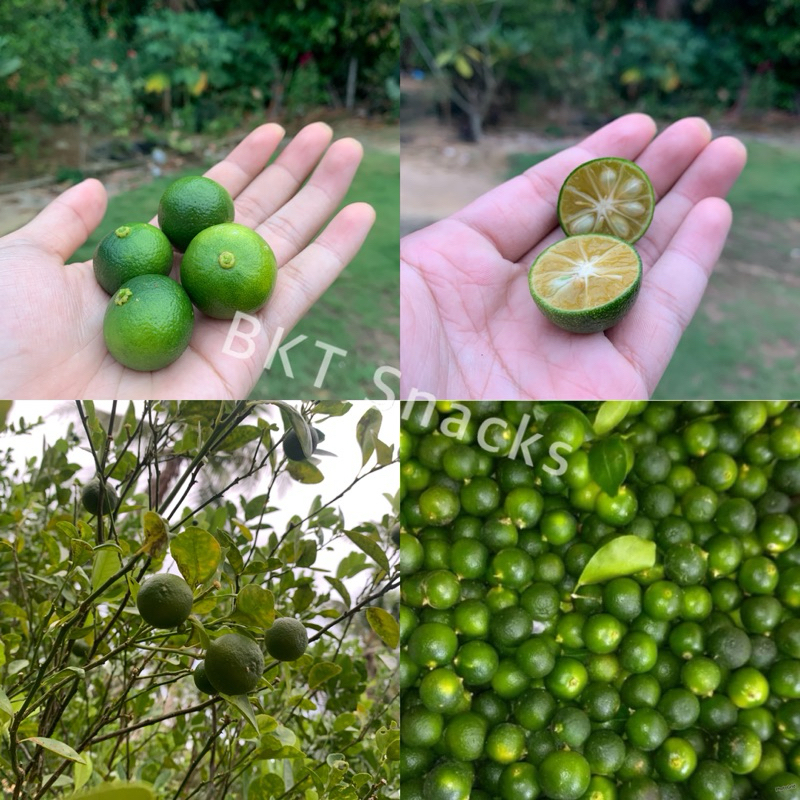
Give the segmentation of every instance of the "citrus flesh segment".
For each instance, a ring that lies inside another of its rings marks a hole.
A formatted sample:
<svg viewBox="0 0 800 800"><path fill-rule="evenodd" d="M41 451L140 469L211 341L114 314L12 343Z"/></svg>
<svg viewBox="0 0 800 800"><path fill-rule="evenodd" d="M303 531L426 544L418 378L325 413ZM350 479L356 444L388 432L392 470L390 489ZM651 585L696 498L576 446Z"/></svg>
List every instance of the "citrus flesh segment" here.
<svg viewBox="0 0 800 800"><path fill-rule="evenodd" d="M638 293L642 277L641 259L633 247L616 237L599 234L583 234L569 237L556 243L541 253L534 262L529 273L529 285L532 296L542 312L551 322L568 331L576 333L590 333L602 331L616 324L630 309Z"/></svg>
<svg viewBox="0 0 800 800"><path fill-rule="evenodd" d="M568 236L595 232L616 236L630 243L637 241L648 229L654 212L655 200L652 184L644 171L631 161L619 158L599 158L580 165L568 176L559 193L557 212L560 225Z"/></svg>

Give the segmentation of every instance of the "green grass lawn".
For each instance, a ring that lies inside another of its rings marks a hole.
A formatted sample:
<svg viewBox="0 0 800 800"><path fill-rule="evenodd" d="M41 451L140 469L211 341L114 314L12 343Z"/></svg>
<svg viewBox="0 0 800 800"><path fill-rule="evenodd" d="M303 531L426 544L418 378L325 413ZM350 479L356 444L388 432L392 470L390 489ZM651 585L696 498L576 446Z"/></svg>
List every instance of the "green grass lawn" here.
<svg viewBox="0 0 800 800"><path fill-rule="evenodd" d="M701 304L656 391L655 398L786 398L800 395L800 375L796 370L800 349L797 336L797 321L800 309L800 149L777 146L743 138L749 153L747 166L728 198L734 213L734 222L726 245ZM509 160L509 171L513 176L552 154L513 154Z"/></svg>
<svg viewBox="0 0 800 800"><path fill-rule="evenodd" d="M377 213L376 222L360 253L287 338L305 334L308 338L288 352L294 378L285 375L279 358L275 359L270 371L264 373L253 393L252 397L315 398L326 397L337 398L382 397L383 393L374 384L373 375L380 366L387 365L398 368L399 362L399 160L398 155L367 147L363 162L345 202L366 201L373 205ZM160 197L167 185L178 177L203 172L198 168L155 179L146 185L111 198L102 224L75 255L73 260L90 259L99 240L111 230L126 222L150 219L155 213ZM326 351L314 345L317 340L347 351L347 357L335 356L320 388L313 385ZM396 382L382 379L396 388Z"/></svg>

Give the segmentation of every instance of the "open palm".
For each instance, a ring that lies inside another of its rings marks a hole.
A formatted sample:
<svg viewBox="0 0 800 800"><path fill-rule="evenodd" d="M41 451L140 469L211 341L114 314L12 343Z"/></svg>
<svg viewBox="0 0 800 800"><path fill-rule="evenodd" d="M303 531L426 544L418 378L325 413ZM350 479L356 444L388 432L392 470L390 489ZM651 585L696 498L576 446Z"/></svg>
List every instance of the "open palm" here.
<svg viewBox="0 0 800 800"><path fill-rule="evenodd" d="M360 248L374 220L373 208L361 202L346 206L323 228L346 194L361 159L361 145L349 138L330 144L333 132L325 124L315 123L304 128L268 166L285 133L279 125L267 124L251 132L224 160L205 173L228 189L236 205L235 221L256 229L273 248L280 268L276 288L267 306L258 313L260 332L253 340L254 351L245 359L224 353L231 322L207 318L198 312L189 349L173 364L159 372L143 373L124 368L111 357L104 344L102 323L109 296L96 284L91 262L64 265L100 223L106 207L106 192L97 180L87 180L62 194L25 227L0 239L0 291L6 311L0 318L0 396L8 398L137 398L168 397L220 399L246 397L254 386L270 353L336 278ZM244 353L246 346L241 340L228 349ZM250 334L251 326L244 322L242 331Z"/></svg>
<svg viewBox="0 0 800 800"><path fill-rule="evenodd" d="M739 141L727 136L712 141L710 128L702 119L688 118L676 122L655 138L655 123L646 115L632 114L617 119L578 144L551 157L474 201L456 214L404 238L401 244L402 396L421 390L440 398L491 399L543 398L647 398L651 395L697 307L730 228L732 211L723 199L745 165L746 151ZM565 235L556 226L556 202L561 184L580 163L602 156L621 156L635 161L649 174L659 203L647 234L636 243L645 268L642 289L631 313L616 328L590 335L569 334L548 322L533 303L528 286L528 270L537 253Z"/></svg>

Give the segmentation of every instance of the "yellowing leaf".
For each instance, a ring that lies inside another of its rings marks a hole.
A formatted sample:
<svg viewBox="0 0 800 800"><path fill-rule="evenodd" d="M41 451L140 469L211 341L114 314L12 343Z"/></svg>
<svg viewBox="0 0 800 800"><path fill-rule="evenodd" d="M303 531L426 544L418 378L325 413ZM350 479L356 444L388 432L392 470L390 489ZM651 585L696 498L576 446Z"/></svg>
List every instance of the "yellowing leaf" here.
<svg viewBox="0 0 800 800"><path fill-rule="evenodd" d="M148 77L145 83L145 93L163 93L170 85L170 81L168 76L164 73L155 73Z"/></svg>
<svg viewBox="0 0 800 800"><path fill-rule="evenodd" d="M191 94L194 96L198 96L208 87L207 73L203 71L198 79L195 83L190 89Z"/></svg>
<svg viewBox="0 0 800 800"><path fill-rule="evenodd" d="M621 84L625 86L633 84L639 84L642 80L642 73L636 68L632 67L624 71L621 76L620 79Z"/></svg>
<svg viewBox="0 0 800 800"><path fill-rule="evenodd" d="M468 80L471 79L474 73L472 66L468 60L463 55L459 54L455 56L454 62L454 66L459 75L463 78Z"/></svg>
<svg viewBox="0 0 800 800"><path fill-rule="evenodd" d="M382 420L382 414L377 408L371 407L366 411L357 424L356 433L357 440L362 452L362 465L366 465L368 461L375 449L375 444L380 428Z"/></svg>
<svg viewBox="0 0 800 800"><path fill-rule="evenodd" d="M166 547L168 536L168 531L167 526L163 519L155 512L151 511L146 511L143 518L145 541L139 551L152 555Z"/></svg>
<svg viewBox="0 0 800 800"><path fill-rule="evenodd" d="M397 622L393 616L383 609L379 607L370 607L366 609L367 621L372 629L381 639L386 645L392 649L397 648L399 643L399 627Z"/></svg>
<svg viewBox="0 0 800 800"><path fill-rule="evenodd" d="M296 481L307 484L315 484L324 481L324 476L318 468L309 461L289 461L287 465L287 470L290 476Z"/></svg>
<svg viewBox="0 0 800 800"><path fill-rule="evenodd" d="M193 586L204 583L214 575L221 561L221 549L219 543L209 532L197 527L190 527L173 538L170 547L170 551L187 583Z"/></svg>

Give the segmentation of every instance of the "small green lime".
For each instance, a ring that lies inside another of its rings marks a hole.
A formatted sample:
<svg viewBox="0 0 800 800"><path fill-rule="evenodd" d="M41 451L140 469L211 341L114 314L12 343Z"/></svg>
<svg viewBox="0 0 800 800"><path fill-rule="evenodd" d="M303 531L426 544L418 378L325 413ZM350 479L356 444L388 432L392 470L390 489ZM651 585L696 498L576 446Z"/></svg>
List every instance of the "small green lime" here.
<svg viewBox="0 0 800 800"><path fill-rule="evenodd" d="M230 195L224 187L209 178L197 176L188 176L175 181L168 186L161 198L158 210L159 226L178 251L185 251L194 237L203 230L215 225L232 222L234 218L234 205Z"/></svg>
<svg viewBox="0 0 800 800"><path fill-rule="evenodd" d="M173 252L171 244L161 230L147 223L130 223L117 228L102 239L95 250L93 258L94 273L97 281L108 294L114 294L122 284L139 275L150 274L170 275L173 261Z"/></svg>
<svg viewBox="0 0 800 800"><path fill-rule="evenodd" d="M165 275L140 275L129 280L113 295L107 307L103 322L103 333L106 345L112 356L125 367L140 371L153 371L161 369L176 361L189 345L194 323L194 314L190 299L180 285Z"/></svg>
<svg viewBox="0 0 800 800"><path fill-rule="evenodd" d="M272 294L277 276L277 263L272 249L260 235L246 226L231 222L227 222L204 229L195 236L182 258L180 272L181 283L194 304L208 316L221 319L231 319L239 312L251 314L262 308Z"/></svg>

